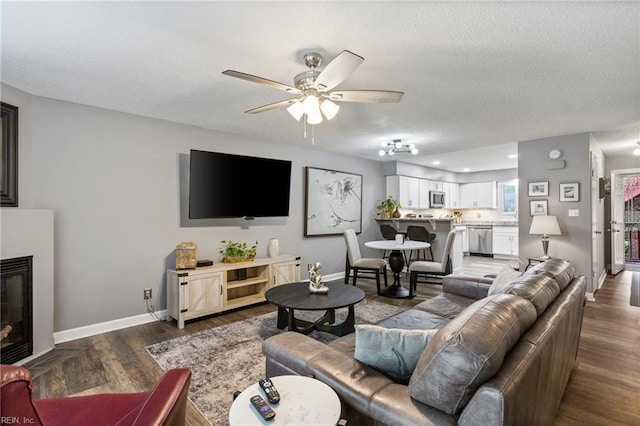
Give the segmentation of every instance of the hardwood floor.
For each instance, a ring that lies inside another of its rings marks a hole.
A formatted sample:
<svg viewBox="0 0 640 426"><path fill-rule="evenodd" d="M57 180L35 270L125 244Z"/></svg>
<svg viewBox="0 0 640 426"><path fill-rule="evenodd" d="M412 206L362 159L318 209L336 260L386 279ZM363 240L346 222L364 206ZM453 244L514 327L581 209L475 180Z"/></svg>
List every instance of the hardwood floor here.
<svg viewBox="0 0 640 426"><path fill-rule="evenodd" d="M624 272L615 277L608 277L602 289L595 294L595 302L589 302L586 307L578 357L578 364L573 372L556 418L556 425L640 425L640 307L629 306L632 272ZM34 398L44 398L112 392L135 392L152 388L163 372L143 348L148 345L274 311L275 307L266 303L252 307L222 314L188 323L183 330L176 329L174 322L156 322L60 344L52 351L25 365L34 375ZM359 279L358 286L365 291L367 299L408 307L413 306L442 292L439 285L418 284L418 295L413 299L391 299L377 296L374 280ZM483 258L465 257L463 273L473 275L484 275L497 272L508 262ZM189 402L187 417L187 425L206 425L207 423Z"/></svg>

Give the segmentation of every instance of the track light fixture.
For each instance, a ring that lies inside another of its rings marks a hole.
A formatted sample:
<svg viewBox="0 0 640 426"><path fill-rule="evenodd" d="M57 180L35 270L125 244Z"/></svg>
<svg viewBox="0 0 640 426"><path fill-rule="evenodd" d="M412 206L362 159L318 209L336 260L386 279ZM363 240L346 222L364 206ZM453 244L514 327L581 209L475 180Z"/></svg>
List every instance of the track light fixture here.
<svg viewBox="0 0 640 426"><path fill-rule="evenodd" d="M387 155L392 156L398 153L409 153L415 155L419 152L417 148L416 149L414 144L403 144L401 139L395 139L391 142L383 142L382 145L383 149L379 150L379 155L383 156Z"/></svg>

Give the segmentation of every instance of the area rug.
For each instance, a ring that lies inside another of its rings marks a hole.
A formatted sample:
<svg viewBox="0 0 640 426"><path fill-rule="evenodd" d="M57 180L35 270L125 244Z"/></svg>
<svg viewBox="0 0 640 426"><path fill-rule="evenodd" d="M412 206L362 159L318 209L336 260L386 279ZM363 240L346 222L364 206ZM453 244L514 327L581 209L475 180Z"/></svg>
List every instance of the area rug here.
<svg viewBox="0 0 640 426"><path fill-rule="evenodd" d="M265 376L265 358L262 354L262 343L265 339L285 331L276 328L276 320L277 312L273 312L200 332L190 335L161 342L145 348L163 370L167 371L172 368L190 368L192 373L189 397L200 412L214 426L228 424L228 413L233 400L232 396L235 391L241 391ZM357 324L374 323L404 310L403 308L365 299L355 306ZM336 339L332 334L314 331L309 336L326 343ZM336 310L336 323L341 323L347 315L347 309ZM302 312L306 315L310 316L319 314L314 312Z"/></svg>

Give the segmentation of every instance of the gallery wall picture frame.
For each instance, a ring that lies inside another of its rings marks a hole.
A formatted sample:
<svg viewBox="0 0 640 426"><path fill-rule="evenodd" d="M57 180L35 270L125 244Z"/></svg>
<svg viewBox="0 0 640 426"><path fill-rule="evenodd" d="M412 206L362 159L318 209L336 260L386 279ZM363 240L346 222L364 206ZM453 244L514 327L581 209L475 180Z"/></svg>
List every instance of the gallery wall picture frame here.
<svg viewBox="0 0 640 426"><path fill-rule="evenodd" d="M528 182L528 197L540 197L549 195L549 181L538 181L536 182Z"/></svg>
<svg viewBox="0 0 640 426"><path fill-rule="evenodd" d="M1 138L0 159L1 157L0 190L0 206L5 207L18 207L18 107L1 102L1 124L0 128Z"/></svg>
<svg viewBox="0 0 640 426"><path fill-rule="evenodd" d="M530 203L530 214L531 216L542 215L547 215L548 213L548 201L546 200L531 200Z"/></svg>
<svg viewBox="0 0 640 426"><path fill-rule="evenodd" d="M559 200L562 202L580 202L580 185L577 181L572 183L559 183Z"/></svg>
<svg viewBox="0 0 640 426"><path fill-rule="evenodd" d="M341 235L347 229L353 229L359 234L362 230L362 175L353 173L306 166L305 197L304 237L334 235Z"/></svg>

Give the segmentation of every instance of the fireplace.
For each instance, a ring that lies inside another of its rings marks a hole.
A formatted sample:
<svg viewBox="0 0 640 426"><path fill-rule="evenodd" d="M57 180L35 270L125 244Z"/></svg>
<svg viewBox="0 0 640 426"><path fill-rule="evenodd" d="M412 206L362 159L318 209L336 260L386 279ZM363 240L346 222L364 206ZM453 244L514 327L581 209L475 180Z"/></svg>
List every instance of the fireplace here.
<svg viewBox="0 0 640 426"><path fill-rule="evenodd" d="M32 295L33 279L33 256L0 260L0 363L5 364L12 364L33 354L33 299Z"/></svg>

